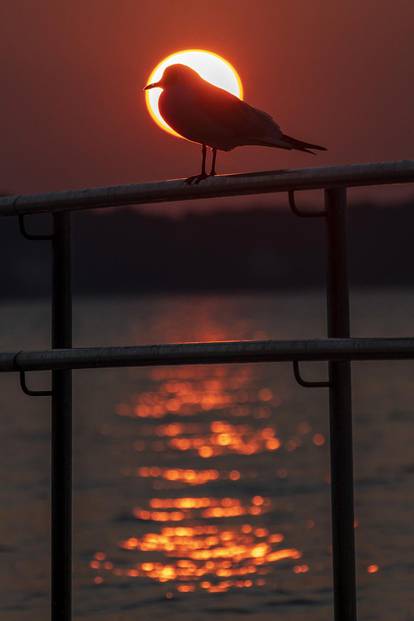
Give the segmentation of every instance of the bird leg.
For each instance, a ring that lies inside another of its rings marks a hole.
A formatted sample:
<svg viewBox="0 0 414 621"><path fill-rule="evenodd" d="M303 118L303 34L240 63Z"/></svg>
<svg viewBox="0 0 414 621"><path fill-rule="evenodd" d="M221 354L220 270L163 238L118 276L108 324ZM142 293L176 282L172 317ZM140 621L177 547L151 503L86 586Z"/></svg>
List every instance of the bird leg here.
<svg viewBox="0 0 414 621"><path fill-rule="evenodd" d="M186 179L186 183L189 184L195 183L197 184L202 180L208 177L210 175L207 175L206 170L206 164L207 148L205 144L202 144L202 165L201 172L199 175L195 175L191 176Z"/></svg>
<svg viewBox="0 0 414 621"><path fill-rule="evenodd" d="M217 149L213 148L212 149L212 163L211 167L210 176L214 176L216 175L216 171L215 167L216 163Z"/></svg>

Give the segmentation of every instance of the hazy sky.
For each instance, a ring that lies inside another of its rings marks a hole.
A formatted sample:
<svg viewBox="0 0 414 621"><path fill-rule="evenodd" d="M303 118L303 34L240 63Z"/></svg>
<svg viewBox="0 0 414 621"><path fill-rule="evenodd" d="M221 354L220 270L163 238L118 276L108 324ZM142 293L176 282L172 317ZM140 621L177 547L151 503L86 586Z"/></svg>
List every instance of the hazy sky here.
<svg viewBox="0 0 414 621"><path fill-rule="evenodd" d="M218 172L228 172L410 158L414 157L413 112L414 76L414 0L94 0L3 0L0 9L1 115L1 162L0 187L11 191L25 192L133 182L186 176L199 171L199 147L162 132L147 115L142 89L152 68L170 52L193 47L209 49L227 58L238 69L244 85L246 101L271 113L288 134L328 146L329 151L314 158L305 154L250 147L218 155Z"/></svg>

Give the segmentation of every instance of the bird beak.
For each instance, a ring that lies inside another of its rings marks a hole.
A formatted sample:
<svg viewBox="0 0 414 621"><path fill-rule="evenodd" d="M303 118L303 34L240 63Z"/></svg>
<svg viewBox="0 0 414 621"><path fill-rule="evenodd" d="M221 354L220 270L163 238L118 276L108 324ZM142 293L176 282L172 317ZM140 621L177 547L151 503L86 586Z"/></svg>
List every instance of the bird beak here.
<svg viewBox="0 0 414 621"><path fill-rule="evenodd" d="M148 90L154 88L161 87L161 86L160 82L155 82L157 83L152 83L147 85L144 89L144 90Z"/></svg>

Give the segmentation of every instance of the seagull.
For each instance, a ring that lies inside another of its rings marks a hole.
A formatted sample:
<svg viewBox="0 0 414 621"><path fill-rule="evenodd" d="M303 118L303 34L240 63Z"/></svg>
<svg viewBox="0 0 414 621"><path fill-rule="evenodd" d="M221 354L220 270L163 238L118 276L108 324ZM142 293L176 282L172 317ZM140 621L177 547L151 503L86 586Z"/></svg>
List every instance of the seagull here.
<svg viewBox="0 0 414 621"><path fill-rule="evenodd" d="M163 88L158 104L160 113L169 126L182 136L190 141L201 144L202 150L202 160L201 173L190 177L185 181L198 183L208 177L216 175L216 162L217 150L228 151L240 146L257 145L299 151L314 154L314 150L325 151L325 147L299 140L283 133L279 126L270 115L252 106L225 90L215 86L205 80L194 70L184 64L173 64L166 68L160 80L145 86L144 90L155 88ZM206 172L207 146L212 149L212 163L210 173Z"/></svg>

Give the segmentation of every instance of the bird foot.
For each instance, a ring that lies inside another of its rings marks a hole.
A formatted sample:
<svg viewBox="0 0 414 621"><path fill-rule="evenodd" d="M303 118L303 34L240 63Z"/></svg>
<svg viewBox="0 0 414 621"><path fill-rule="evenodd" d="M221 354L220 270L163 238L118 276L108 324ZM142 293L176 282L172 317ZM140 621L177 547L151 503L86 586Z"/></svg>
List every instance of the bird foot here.
<svg viewBox="0 0 414 621"><path fill-rule="evenodd" d="M211 176L205 173L201 173L201 174L188 177L185 181L188 185L190 185L194 183L197 184L201 182L203 180Z"/></svg>

